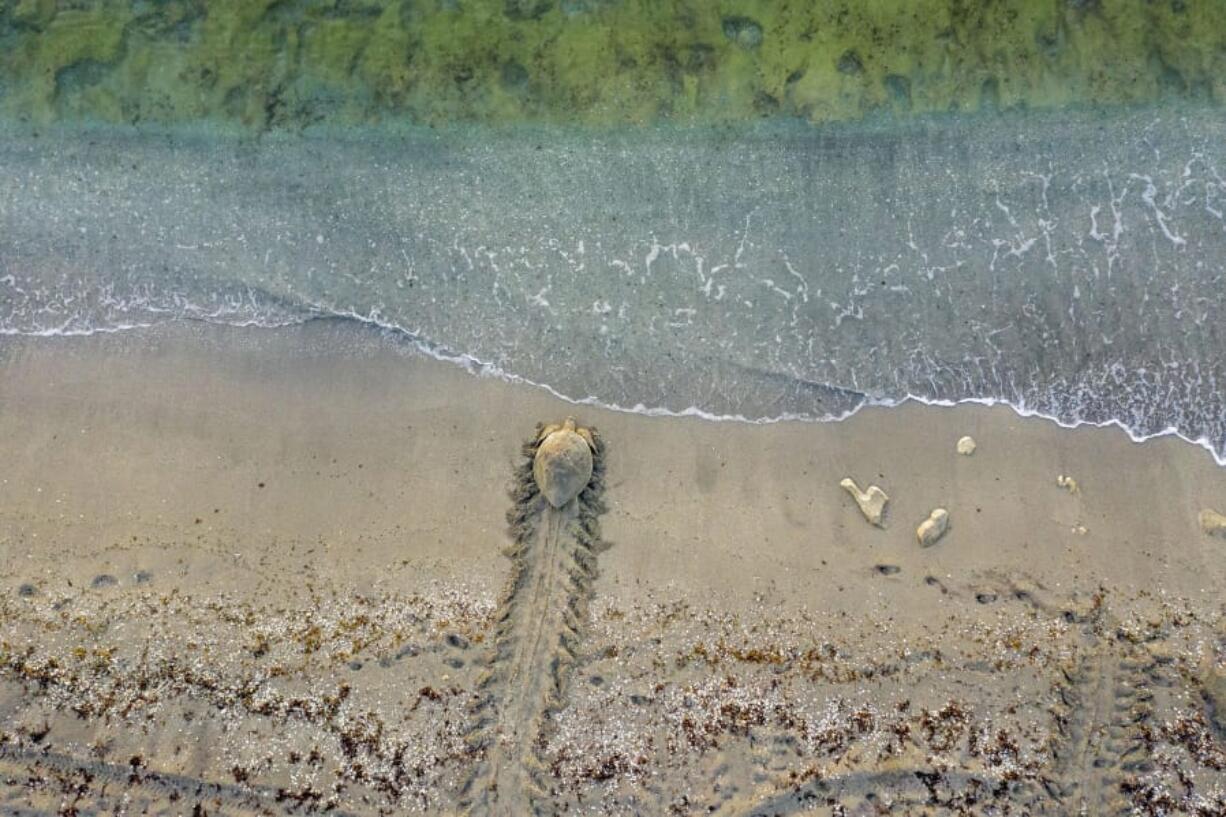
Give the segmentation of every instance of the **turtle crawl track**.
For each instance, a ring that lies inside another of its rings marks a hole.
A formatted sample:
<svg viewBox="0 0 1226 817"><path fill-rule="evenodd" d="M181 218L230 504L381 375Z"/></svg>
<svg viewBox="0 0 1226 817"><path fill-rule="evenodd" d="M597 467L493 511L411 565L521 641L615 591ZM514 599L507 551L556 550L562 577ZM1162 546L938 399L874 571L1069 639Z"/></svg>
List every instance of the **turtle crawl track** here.
<svg viewBox="0 0 1226 817"><path fill-rule="evenodd" d="M926 814L963 811L944 802L950 793L970 794L969 802L987 803L1004 795L1025 814L1047 817L1124 817L1135 813L1124 791L1130 777L1154 768L1145 728L1153 715L1153 685L1164 683L1156 659L1122 632L1119 620L1106 609L1098 595L1089 603L1061 603L1032 581L1007 578L991 582L992 593L1026 602L1041 613L1071 623L1082 648L1076 661L1063 667L1054 688L1054 726L1049 773L1033 780L1005 776L990 770L937 770L926 766L845 772L795 785L786 773L746 794L730 798L710 813L730 817L789 817L829 807L820 813ZM765 752L768 767L770 753L789 754L778 741ZM877 794L882 788L891 791L888 805Z"/></svg>
<svg viewBox="0 0 1226 817"><path fill-rule="evenodd" d="M1058 740L1054 748L1056 777L1046 782L1048 792L1067 813L1099 817L1120 817L1133 813L1120 786L1128 775L1149 769L1151 762L1142 728L1152 715L1150 683L1157 663L1142 649L1117 636L1115 619L1101 610L1083 631L1088 648L1082 660L1066 673L1056 689L1062 707L1056 712Z"/></svg>
<svg viewBox="0 0 1226 817"><path fill-rule="evenodd" d="M495 638L486 675L481 680L471 741L481 757L460 795L466 814L508 817L547 813L545 771L540 758L552 712L563 704L565 690L590 600L595 572L595 556L601 545L597 518L606 510L602 501L605 449L598 436L594 442L592 479L579 495L561 508L552 508L539 493L532 471L538 442L536 434L523 448L524 459L516 470L512 497L515 503L507 515L513 541L508 551L513 564L505 595L496 616Z"/></svg>

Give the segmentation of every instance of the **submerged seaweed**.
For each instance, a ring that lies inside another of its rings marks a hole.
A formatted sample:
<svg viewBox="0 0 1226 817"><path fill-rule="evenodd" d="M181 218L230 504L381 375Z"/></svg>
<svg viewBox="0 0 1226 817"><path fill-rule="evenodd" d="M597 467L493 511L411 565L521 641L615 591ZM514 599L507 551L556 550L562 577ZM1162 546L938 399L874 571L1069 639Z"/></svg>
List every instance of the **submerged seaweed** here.
<svg viewBox="0 0 1226 817"><path fill-rule="evenodd" d="M86 119L120 122L216 121L258 130L328 124L565 121L591 123L673 121L731 122L778 114L820 122L855 120L878 111L914 113L1149 102L1178 96L1221 100L1226 92L1226 7L1215 0L967 3L956 0L915 0L905 3L696 3L684 0L644 4L603 0L467 0L463 3L392 0L274 2L270 0L179 0L157 3L105 0L89 3L0 2L0 79L9 87L0 96L0 116L43 122Z"/></svg>

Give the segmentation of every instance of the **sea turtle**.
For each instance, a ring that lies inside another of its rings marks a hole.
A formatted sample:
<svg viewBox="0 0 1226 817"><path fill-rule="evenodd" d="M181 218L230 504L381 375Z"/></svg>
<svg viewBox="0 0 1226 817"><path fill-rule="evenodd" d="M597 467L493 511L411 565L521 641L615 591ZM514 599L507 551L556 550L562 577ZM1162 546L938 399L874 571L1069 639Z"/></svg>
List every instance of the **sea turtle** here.
<svg viewBox="0 0 1226 817"><path fill-rule="evenodd" d="M560 509L581 492L591 479L593 468L593 454L595 450L595 441L591 430L577 427L573 417L568 417L563 424L551 424L542 428L539 435L533 466L533 475L540 490L549 504Z"/></svg>

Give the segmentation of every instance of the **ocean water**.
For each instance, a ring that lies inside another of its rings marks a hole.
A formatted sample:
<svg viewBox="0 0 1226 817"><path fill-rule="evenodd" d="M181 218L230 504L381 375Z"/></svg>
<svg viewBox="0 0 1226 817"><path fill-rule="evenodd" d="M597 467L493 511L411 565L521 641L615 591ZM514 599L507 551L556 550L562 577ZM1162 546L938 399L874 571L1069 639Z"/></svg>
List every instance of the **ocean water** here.
<svg viewBox="0 0 1226 817"><path fill-rule="evenodd" d="M0 143L0 334L82 334L186 319L273 327L320 318L362 321L483 373L536 384L573 400L639 411L751 420L842 418L862 406L907 400L1001 402L1066 423L1116 423L1138 438L1172 431L1226 456L1226 118L1214 104L1181 104L1120 108L879 118L819 127L797 120L694 128L666 123L594 129L573 125L321 128L289 134L243 134L207 126L11 125Z"/></svg>
<svg viewBox="0 0 1226 817"><path fill-rule="evenodd" d="M320 318L361 321L475 371L539 385L569 399L629 410L757 421L843 418L865 404L1000 402L1065 423L1115 423L1137 438L1174 432L1226 459L1226 113L1226 7L1216 0L849 3L638 3L620 0L251 0L53 3L0 1L0 334L86 334L185 319L272 327Z"/></svg>

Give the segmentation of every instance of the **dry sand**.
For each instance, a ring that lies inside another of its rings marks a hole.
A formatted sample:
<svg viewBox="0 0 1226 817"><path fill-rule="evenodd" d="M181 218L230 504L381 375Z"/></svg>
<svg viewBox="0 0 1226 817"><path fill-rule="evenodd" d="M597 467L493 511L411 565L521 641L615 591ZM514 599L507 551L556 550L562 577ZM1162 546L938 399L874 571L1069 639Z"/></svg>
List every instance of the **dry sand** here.
<svg viewBox="0 0 1226 817"><path fill-rule="evenodd" d="M1226 473L1204 451L1170 438L1136 445L1117 429L1065 429L997 407L867 409L844 423L753 425L638 416L567 405L537 390L474 376L346 324L323 322L275 331L194 326L87 338L0 339L0 804L3 814L515 813L526 806L540 814L1226 814L1225 541L1200 531L1199 511L1226 508ZM508 496L536 424L570 415L600 430L605 474L586 511L552 516L528 495ZM839 483L845 476L890 494L883 530L870 525ZM950 509L950 530L931 548L916 544L915 527L937 506ZM526 771L489 798L490 764L518 757ZM964 434L979 444L972 458L955 452ZM1054 484L1059 474L1076 478L1077 494Z"/></svg>

